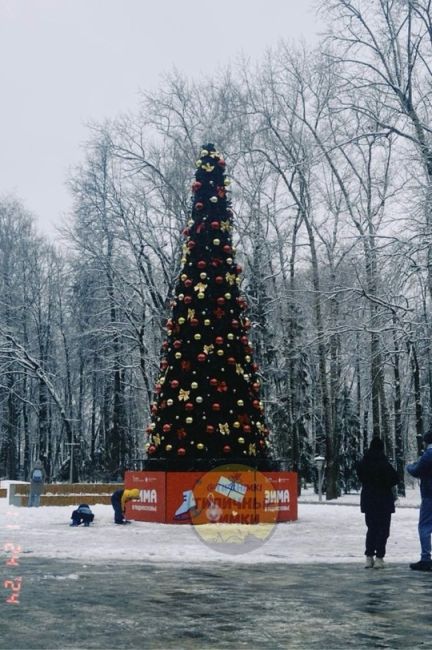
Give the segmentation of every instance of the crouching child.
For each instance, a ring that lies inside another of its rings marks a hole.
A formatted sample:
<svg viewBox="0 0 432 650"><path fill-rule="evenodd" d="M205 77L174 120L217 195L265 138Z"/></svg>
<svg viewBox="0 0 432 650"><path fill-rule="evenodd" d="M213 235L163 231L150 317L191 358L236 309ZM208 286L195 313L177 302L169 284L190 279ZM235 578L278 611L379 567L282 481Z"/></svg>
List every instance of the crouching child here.
<svg viewBox="0 0 432 650"><path fill-rule="evenodd" d="M79 526L82 522L87 528L94 519L94 515L90 508L87 504L81 504L77 509L73 511L71 518L72 518L71 526Z"/></svg>

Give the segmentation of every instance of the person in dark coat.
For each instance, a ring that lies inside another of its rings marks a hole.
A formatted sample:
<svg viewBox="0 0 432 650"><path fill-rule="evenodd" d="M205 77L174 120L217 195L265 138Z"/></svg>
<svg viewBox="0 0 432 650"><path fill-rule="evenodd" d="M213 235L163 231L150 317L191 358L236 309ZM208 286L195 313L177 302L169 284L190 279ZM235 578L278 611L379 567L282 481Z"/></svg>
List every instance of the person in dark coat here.
<svg viewBox="0 0 432 650"><path fill-rule="evenodd" d="M406 469L409 474L420 479L421 504L420 508L418 528L421 550L421 556L420 561L410 564L411 570L428 571L432 571L431 548L432 522L432 428L423 437L423 441L426 448L424 452L416 462L408 465Z"/></svg>
<svg viewBox="0 0 432 650"><path fill-rule="evenodd" d="M361 512L365 514L365 520L367 528L365 549L366 561L365 568L383 568L386 549L386 543L390 533L391 514L395 512L393 488L398 482L398 476L395 470L388 460L384 453L384 444L380 438L374 437L371 442L369 448L365 453L363 458L357 465L357 473L362 486L360 502Z"/></svg>

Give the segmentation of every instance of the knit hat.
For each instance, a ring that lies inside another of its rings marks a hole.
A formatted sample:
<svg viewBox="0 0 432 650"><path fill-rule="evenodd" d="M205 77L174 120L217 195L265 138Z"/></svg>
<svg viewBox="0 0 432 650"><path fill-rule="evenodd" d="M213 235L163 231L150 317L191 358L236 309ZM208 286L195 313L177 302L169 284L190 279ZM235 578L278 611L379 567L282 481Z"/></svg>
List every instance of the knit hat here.
<svg viewBox="0 0 432 650"><path fill-rule="evenodd" d="M423 439L423 441L427 444L431 444L432 442L432 427L428 432L424 434Z"/></svg>
<svg viewBox="0 0 432 650"><path fill-rule="evenodd" d="M370 443L370 450L379 451L384 451L384 445L383 440L376 436L374 437L373 437Z"/></svg>
<svg viewBox="0 0 432 650"><path fill-rule="evenodd" d="M135 488L130 490L129 489L128 494L129 498L133 498L136 499L140 497L140 493L139 489Z"/></svg>

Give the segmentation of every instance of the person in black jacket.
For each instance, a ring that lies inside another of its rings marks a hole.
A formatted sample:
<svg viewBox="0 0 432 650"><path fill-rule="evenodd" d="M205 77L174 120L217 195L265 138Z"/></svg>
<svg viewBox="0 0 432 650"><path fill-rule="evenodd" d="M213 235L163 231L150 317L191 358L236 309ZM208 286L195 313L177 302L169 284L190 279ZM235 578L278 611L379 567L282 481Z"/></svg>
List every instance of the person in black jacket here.
<svg viewBox="0 0 432 650"><path fill-rule="evenodd" d="M360 502L361 510L365 515L365 520L367 528L365 553L366 557L365 568L384 568L384 558L386 550L386 543L390 533L391 514L395 512L393 488L398 482L398 475L384 454L384 444L380 438L374 437L362 460L357 465L357 473L362 486Z"/></svg>

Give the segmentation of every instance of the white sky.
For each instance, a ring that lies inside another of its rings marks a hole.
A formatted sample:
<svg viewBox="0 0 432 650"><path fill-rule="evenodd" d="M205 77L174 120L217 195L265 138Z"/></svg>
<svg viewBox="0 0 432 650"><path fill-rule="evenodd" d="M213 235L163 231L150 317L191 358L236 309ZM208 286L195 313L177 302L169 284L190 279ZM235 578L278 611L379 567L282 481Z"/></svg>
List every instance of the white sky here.
<svg viewBox="0 0 432 650"><path fill-rule="evenodd" d="M160 85L160 75L176 66L181 73L196 77L203 73L210 73L232 60L241 52L256 58L281 38L313 40L315 33L321 29L311 7L313 0L222 0L217 4L200 0L0 0L0 86L2 93L0 108L0 195L15 193L37 218L40 229L55 238L55 229L71 206L64 180L69 169L82 160L82 143L89 137L85 124L90 121L100 121L136 107L139 89L147 90Z"/></svg>

